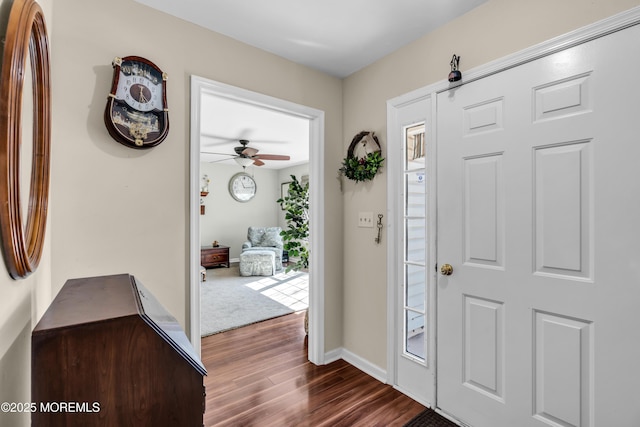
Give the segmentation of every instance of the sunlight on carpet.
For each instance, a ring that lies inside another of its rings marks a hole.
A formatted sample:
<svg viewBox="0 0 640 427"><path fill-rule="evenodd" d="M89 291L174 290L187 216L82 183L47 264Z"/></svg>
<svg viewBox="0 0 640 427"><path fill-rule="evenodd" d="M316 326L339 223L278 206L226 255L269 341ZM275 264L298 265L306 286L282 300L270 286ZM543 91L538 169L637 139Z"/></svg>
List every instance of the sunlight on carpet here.
<svg viewBox="0 0 640 427"><path fill-rule="evenodd" d="M290 308L295 311L300 311L308 308L308 275L300 272L290 272L288 273L282 273L253 282L244 285Z"/></svg>
<svg viewBox="0 0 640 427"><path fill-rule="evenodd" d="M201 283L201 337L221 332L298 311L308 309L308 273L299 272L279 273L273 276L265 277L240 277L237 266L233 265L229 268L207 270L207 280Z"/></svg>

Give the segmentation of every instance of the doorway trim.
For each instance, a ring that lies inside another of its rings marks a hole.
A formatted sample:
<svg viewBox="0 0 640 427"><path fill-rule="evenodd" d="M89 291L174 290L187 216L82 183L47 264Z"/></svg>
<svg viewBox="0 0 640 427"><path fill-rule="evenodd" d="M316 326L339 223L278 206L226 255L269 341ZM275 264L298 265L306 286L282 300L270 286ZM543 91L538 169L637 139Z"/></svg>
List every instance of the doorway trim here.
<svg viewBox="0 0 640 427"><path fill-rule="evenodd" d="M190 113L190 166L189 225L189 294L188 303L190 340L196 351L200 353L200 259L199 195L200 171L200 113L201 97L203 93L210 95L231 99L305 118L309 120L310 214L310 247L309 292L309 328L308 357L311 362L318 365L323 364L325 359L324 342L324 260L321 255L324 251L324 216L322 210L324 203L324 111L291 102L193 75L190 81L191 86Z"/></svg>

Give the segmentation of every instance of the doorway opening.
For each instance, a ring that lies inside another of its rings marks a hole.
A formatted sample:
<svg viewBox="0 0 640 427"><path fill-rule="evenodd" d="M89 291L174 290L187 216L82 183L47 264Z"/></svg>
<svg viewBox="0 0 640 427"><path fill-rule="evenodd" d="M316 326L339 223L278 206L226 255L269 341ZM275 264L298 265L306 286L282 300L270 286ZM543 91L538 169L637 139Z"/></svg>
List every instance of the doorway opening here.
<svg viewBox="0 0 640 427"><path fill-rule="evenodd" d="M322 364L324 360L324 265L322 260L324 227L323 217L321 208L324 203L323 191L324 115L322 111L276 98L195 76L191 77L190 191L190 246L189 250L190 274L190 338L195 348L199 351L201 330L200 317L200 251L201 247L200 228L202 174L200 168L201 135L205 119L202 115L203 98L221 98L264 110L281 113L301 119L306 123L309 146L309 157L310 215L312 219L309 232L310 258L309 283L309 360L316 364ZM209 122L216 118L207 117ZM243 230L238 230L239 234L243 234ZM236 167L241 168L240 163Z"/></svg>

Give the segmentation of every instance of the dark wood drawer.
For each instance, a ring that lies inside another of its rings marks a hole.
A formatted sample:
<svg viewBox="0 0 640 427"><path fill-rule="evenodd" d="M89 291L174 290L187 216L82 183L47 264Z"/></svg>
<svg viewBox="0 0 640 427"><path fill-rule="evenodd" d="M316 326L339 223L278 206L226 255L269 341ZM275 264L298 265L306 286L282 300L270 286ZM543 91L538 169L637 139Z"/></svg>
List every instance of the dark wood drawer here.
<svg viewBox="0 0 640 427"><path fill-rule="evenodd" d="M201 247L201 265L206 268L221 266L229 267L229 247L225 246L221 246L217 247Z"/></svg>
<svg viewBox="0 0 640 427"><path fill-rule="evenodd" d="M203 263L221 262L225 262L227 258L224 254L205 254L200 257Z"/></svg>

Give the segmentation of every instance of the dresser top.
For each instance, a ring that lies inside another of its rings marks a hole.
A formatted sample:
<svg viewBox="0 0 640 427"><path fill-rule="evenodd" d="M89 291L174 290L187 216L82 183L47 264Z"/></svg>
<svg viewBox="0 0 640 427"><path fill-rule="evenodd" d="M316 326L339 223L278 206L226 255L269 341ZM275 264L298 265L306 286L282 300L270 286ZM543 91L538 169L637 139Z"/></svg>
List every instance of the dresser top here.
<svg viewBox="0 0 640 427"><path fill-rule="evenodd" d="M42 330L53 329L86 323L97 322L109 319L140 314L134 295L133 277L128 274L75 279L68 280L59 292L35 328L34 333Z"/></svg>

